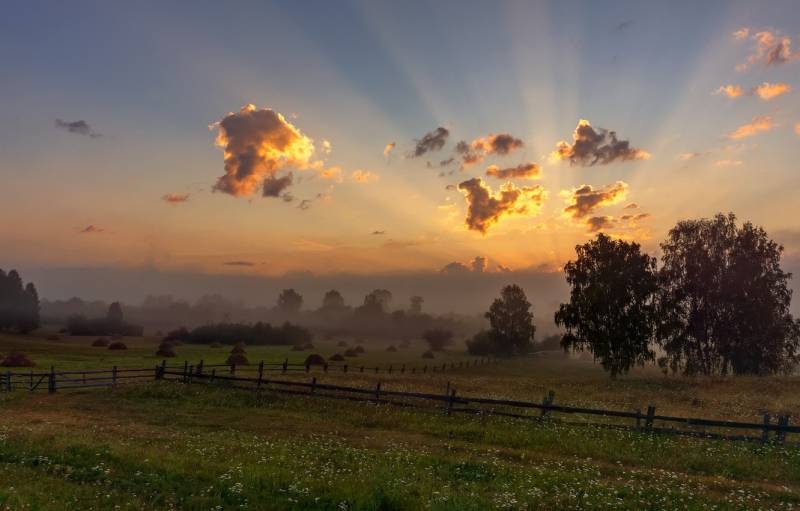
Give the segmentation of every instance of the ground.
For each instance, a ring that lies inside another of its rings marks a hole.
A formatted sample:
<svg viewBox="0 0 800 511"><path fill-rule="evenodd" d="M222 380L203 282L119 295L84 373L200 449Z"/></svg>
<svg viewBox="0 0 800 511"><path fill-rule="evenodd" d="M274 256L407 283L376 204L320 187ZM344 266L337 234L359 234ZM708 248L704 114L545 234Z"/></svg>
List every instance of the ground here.
<svg viewBox="0 0 800 511"><path fill-rule="evenodd" d="M0 394L0 509L526 509L794 509L800 507L800 447L791 442L782 445L664 435L571 424L556 418L544 422L487 416L445 415L439 408L413 409L154 381L143 385L36 395L20 391ZM653 403L661 413L757 420L763 411L798 414L798 378L762 378L692 379L664 376L653 370L640 370L614 381L589 361L542 357L434 374L317 374L319 380L368 386L380 379L385 388L443 390L448 383L460 393L537 400L549 389L555 390L557 403L632 409ZM125 340L132 349L120 354L87 347L91 339L64 338L57 340L0 336L0 353L23 348L39 365L72 368L155 365L156 339ZM421 340L399 353L386 353L383 346L367 340L364 364L423 364ZM227 349L178 346L179 360L204 358L209 363L222 360ZM307 356L282 349L247 347L251 360ZM324 356L339 350L333 341L314 341ZM453 351L436 360L467 361L465 354Z"/></svg>

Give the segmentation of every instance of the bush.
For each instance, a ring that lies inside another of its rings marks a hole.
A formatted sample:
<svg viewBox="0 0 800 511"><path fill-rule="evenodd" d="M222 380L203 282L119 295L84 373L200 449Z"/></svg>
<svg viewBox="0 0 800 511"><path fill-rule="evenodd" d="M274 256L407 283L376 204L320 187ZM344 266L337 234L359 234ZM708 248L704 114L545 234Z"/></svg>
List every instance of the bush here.
<svg viewBox="0 0 800 511"><path fill-rule="evenodd" d="M108 347L109 350L127 350L127 346L123 342L119 341L116 341L109 344Z"/></svg>
<svg viewBox="0 0 800 511"><path fill-rule="evenodd" d="M435 358L434 355L434 354L430 349L422 354L422 358L429 359L431 359Z"/></svg>
<svg viewBox="0 0 800 511"><path fill-rule="evenodd" d="M96 347L108 347L109 343L111 342L107 339L101 337L92 342L91 346Z"/></svg>
<svg viewBox="0 0 800 511"><path fill-rule="evenodd" d="M176 355L174 350L172 344L166 342L162 342L159 346L156 355L162 357L175 357Z"/></svg>
<svg viewBox="0 0 800 511"><path fill-rule="evenodd" d="M249 365L249 361L244 353L231 353L226 361L227 364L232 365Z"/></svg>
<svg viewBox="0 0 800 511"><path fill-rule="evenodd" d="M337 353L328 358L331 361L345 361L345 357L338 353Z"/></svg>
<svg viewBox="0 0 800 511"><path fill-rule="evenodd" d="M36 364L26 356L24 354L16 352L12 352L7 356L0 362L0 366L9 367L34 367Z"/></svg>
<svg viewBox="0 0 800 511"><path fill-rule="evenodd" d="M311 354L305 359L304 366L321 365L325 366L326 362L325 360L321 355L317 354Z"/></svg>
<svg viewBox="0 0 800 511"><path fill-rule="evenodd" d="M494 344L488 331L483 330L474 335L472 339L466 341L467 349L469 355L486 356L494 353Z"/></svg>
<svg viewBox="0 0 800 511"><path fill-rule="evenodd" d="M423 332L422 338L428 343L430 350L435 351L439 351L443 350L445 346L452 344L453 340L453 331L442 329L431 329Z"/></svg>
<svg viewBox="0 0 800 511"><path fill-rule="evenodd" d="M397 352L397 348L393 345L391 345L385 350L388 352Z"/></svg>

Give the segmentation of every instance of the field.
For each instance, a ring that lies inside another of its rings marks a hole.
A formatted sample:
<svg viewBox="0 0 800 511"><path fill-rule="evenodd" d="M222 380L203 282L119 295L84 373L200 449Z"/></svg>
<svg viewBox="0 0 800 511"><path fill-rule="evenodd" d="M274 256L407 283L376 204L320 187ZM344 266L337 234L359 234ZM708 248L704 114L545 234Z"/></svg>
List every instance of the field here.
<svg viewBox="0 0 800 511"><path fill-rule="evenodd" d="M543 422L490 416L445 416L439 409L422 410L153 381L145 385L55 393L0 392L0 509L692 509L796 509L800 504L800 450L791 435L786 445L714 440L567 424L558 419ZM551 388L558 403L629 410L653 404L663 413L757 421L763 412L800 416L800 378L761 378L695 379L667 377L649 368L612 381L592 362L548 356L429 374L314 373L320 381L368 386L380 379L386 388L443 392L448 383L460 393L538 401ZM41 366L71 369L156 366L155 339L125 339L131 349L123 353L88 347L91 339L1 336L0 354L20 348ZM424 365L422 341L414 341L410 349L387 354L384 344L366 341L366 354L353 365ZM175 361L221 363L229 350L182 345ZM250 361L300 361L308 354L275 347L247 347ZM315 341L316 352L326 355L342 350L334 341ZM436 363L471 360L455 350L437 357Z"/></svg>

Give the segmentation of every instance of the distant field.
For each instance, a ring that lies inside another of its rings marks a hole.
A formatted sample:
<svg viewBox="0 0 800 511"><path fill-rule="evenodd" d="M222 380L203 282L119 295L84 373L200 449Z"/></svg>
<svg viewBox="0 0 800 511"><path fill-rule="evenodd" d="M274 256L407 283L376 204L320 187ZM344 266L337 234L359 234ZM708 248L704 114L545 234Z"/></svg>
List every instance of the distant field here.
<svg viewBox="0 0 800 511"><path fill-rule="evenodd" d="M454 509L797 509L800 503L800 448L792 443L781 445L687 438L564 424L556 420L543 423L496 417L446 416L436 409L422 410L185 385L168 382L152 382L144 385L54 394L0 393L0 509ZM612 381L593 362L541 356L437 374L316 374L319 380L367 386L381 380L386 388L443 391L448 382L461 393L539 401L548 389L556 390L556 403L597 406L627 410L653 403L663 412L694 416L757 419L763 411L800 416L800 378L693 379L666 377L649 368ZM131 349L122 354L88 346L88 339L0 336L0 353L21 349L42 366L70 368L155 366L156 339L125 339ZM365 341L364 364L424 364L422 340L413 342L411 349L387 354L384 345ZM182 345L175 360L222 362L229 349ZM301 360L308 354L275 347L247 347L249 358ZM316 351L326 356L340 350L333 341L315 341ZM462 352L442 354L435 362L468 360Z"/></svg>

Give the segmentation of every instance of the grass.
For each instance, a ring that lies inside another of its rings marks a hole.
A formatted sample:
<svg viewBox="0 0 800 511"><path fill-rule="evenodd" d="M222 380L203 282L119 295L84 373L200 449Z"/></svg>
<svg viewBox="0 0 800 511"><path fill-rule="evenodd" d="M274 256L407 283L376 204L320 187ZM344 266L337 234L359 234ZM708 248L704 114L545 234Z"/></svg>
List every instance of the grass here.
<svg viewBox="0 0 800 511"><path fill-rule="evenodd" d="M796 444L779 445L656 435L596 427L483 416L446 416L436 409L424 410L184 385L170 382L153 382L142 385L50 395L19 392L0 394L0 509L371 509L795 509L800 507L800 450ZM627 409L653 402L660 411L695 416L755 417L761 410L798 412L798 378L751 378L705 379L667 378L652 370L638 370L627 377L611 380L589 362L543 358L501 362L497 365L423 375L330 373L319 380L372 386L379 376L386 388L443 389L448 381L461 393L538 400L549 389L555 389L557 402ZM121 354L88 347L91 339L46 340L0 336L0 354L19 344L35 361L76 368L155 364L156 339L125 340L133 348ZM364 361L388 365L403 356L417 363L413 352L425 349L416 342L411 352L388 353L367 342ZM267 354L304 358L308 353L247 347L251 360ZM179 353L212 360L213 349L201 346L178 346ZM341 349L331 343L315 342L320 353ZM464 361L463 354L449 353L441 357Z"/></svg>

